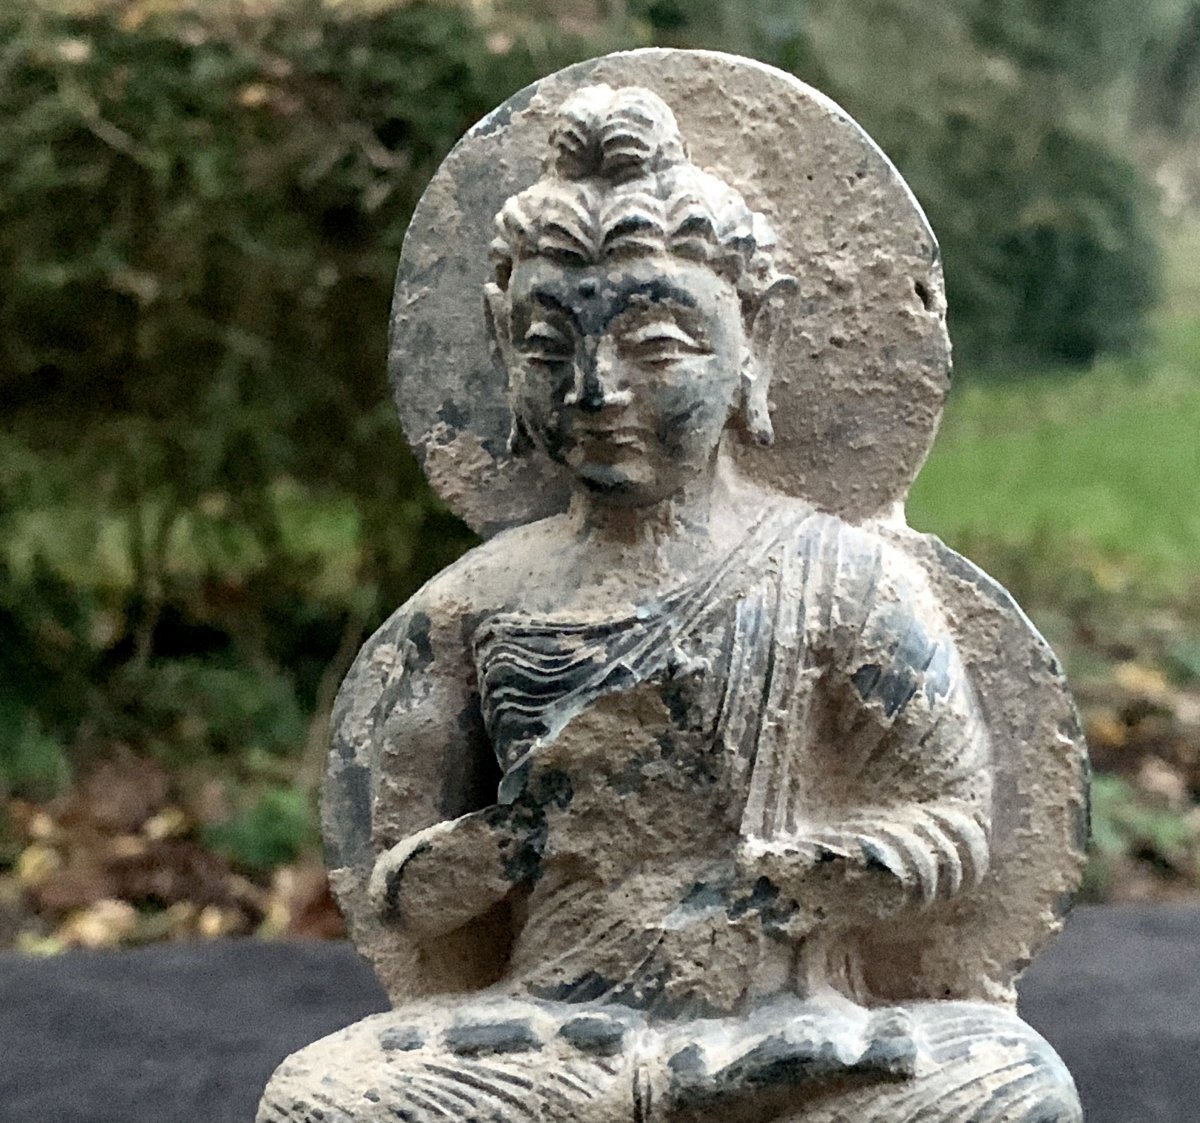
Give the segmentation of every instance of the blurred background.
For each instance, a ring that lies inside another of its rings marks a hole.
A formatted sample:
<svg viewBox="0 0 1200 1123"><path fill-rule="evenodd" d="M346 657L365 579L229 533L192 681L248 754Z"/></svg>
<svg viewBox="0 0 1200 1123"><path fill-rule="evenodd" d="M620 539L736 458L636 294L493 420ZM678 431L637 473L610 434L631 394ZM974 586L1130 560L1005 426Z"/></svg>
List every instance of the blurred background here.
<svg viewBox="0 0 1200 1123"><path fill-rule="evenodd" d="M574 3L158 0L4 1L0 27L0 945L33 952L234 934L337 935L341 923L326 894L314 814L331 699L356 650L375 626L474 539L428 492L400 435L385 384L385 337L392 280L408 215L443 155L465 129L520 86L569 62L614 49L650 45L711 47L751 55L791 71L836 98L874 135L911 183L943 242L957 378L941 436L912 497L909 519L972 557L1008 585L1063 656L1084 714L1097 772L1087 900L1200 899L1200 0L579 0Z"/></svg>

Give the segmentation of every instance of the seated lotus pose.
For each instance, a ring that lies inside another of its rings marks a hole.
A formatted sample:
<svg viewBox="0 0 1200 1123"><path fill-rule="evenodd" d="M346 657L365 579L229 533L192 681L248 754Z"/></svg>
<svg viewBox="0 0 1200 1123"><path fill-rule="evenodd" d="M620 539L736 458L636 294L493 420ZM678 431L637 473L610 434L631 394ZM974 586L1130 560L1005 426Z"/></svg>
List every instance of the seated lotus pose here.
<svg viewBox="0 0 1200 1123"><path fill-rule="evenodd" d="M352 670L335 715L334 778L326 813L347 819L334 864L358 864L372 921L436 981L440 962L457 962L455 980L298 1053L277 1072L260 1107L259 1123L368 1120L441 1121L713 1120L911 1123L1071 1123L1082 1118L1072 1081L1051 1048L1004 1003L965 998L912 970L906 935L978 893L992 856L996 778L989 727L942 607L921 567L885 535L749 481L733 463L736 442L772 443L770 343L797 284L778 270L772 229L735 189L690 163L671 109L645 88L581 87L560 108L543 179L508 200L497 217L485 314L508 380L514 454L549 458L571 481L567 512L500 533L428 584L372 638Z"/></svg>

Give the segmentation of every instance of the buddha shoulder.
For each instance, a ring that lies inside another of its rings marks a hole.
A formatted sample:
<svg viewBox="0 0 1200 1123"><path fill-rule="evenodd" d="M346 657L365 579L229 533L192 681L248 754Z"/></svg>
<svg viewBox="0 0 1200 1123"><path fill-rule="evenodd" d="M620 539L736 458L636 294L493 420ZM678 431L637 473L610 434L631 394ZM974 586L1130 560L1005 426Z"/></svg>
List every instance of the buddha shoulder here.
<svg viewBox="0 0 1200 1123"><path fill-rule="evenodd" d="M547 540L555 538L559 516L507 530L473 549L429 580L403 605L394 612L365 643L346 680L384 682L399 675L437 675L440 670L454 675L469 665L472 636L481 618L519 603L529 586L544 586L551 573L554 550L547 547Z"/></svg>

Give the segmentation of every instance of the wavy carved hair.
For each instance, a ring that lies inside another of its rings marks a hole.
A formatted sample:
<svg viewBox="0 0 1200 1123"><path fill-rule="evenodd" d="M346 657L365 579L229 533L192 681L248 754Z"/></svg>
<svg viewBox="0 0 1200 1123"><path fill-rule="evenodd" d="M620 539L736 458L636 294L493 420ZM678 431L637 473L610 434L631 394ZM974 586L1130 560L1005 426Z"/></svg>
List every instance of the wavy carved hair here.
<svg viewBox="0 0 1200 1123"><path fill-rule="evenodd" d="M495 219L496 236L490 247L495 284L506 291L516 262L540 256L567 265L583 265L662 252L706 264L732 284L740 296L744 316L751 318L762 296L780 276L774 263L775 234L763 216L751 210L739 192L691 163L672 111L658 96L645 88L598 85L580 89L564 102L551 135L551 151L542 180L508 199Z"/></svg>

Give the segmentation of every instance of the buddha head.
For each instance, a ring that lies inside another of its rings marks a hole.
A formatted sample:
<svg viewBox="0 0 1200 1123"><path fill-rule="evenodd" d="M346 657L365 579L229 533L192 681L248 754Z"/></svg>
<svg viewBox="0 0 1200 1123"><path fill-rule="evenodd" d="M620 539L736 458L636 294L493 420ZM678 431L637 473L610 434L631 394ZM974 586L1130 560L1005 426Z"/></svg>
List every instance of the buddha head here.
<svg viewBox="0 0 1200 1123"><path fill-rule="evenodd" d="M507 200L497 217L486 303L491 337L508 373L514 454L537 448L568 470L575 486L605 504L638 507L668 499L692 480L711 476L726 430L742 440L770 444L768 346L779 317L780 297L795 281L779 273L773 260L774 236L764 217L752 211L736 190L690 163L672 111L658 96L643 88L581 88L561 106L551 137L551 151L541 180Z"/></svg>

